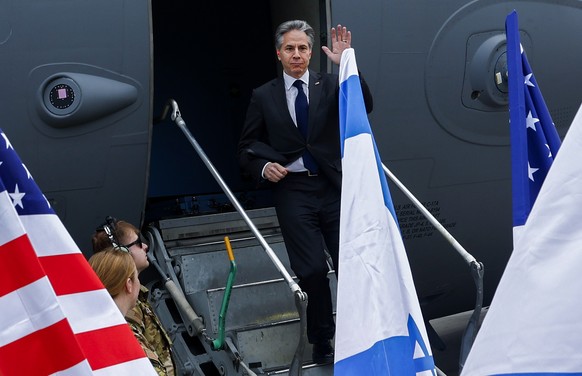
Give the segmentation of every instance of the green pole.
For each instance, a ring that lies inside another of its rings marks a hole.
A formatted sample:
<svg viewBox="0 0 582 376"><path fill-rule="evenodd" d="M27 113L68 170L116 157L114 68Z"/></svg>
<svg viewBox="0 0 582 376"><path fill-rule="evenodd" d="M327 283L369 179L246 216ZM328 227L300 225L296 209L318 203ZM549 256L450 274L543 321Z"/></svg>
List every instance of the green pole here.
<svg viewBox="0 0 582 376"><path fill-rule="evenodd" d="M224 345L225 333L225 319L228 307L230 296L236 273L236 269L237 269L234 257L229 238L225 235L224 239L226 246L227 251L230 262L230 272L228 277L226 286L222 302L221 311L219 317L219 329L218 338L212 342L214 350L218 350L222 349Z"/></svg>

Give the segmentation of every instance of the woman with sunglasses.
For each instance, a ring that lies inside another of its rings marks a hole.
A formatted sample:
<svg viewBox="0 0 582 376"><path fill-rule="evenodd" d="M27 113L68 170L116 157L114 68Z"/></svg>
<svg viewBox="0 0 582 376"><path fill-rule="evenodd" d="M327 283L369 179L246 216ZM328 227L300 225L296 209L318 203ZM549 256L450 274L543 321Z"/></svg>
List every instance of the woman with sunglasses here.
<svg viewBox="0 0 582 376"><path fill-rule="evenodd" d="M134 308L127 313L126 318L134 333L142 345L146 354L160 376L175 376L175 369L171 353L172 341L166 332L148 300L149 291L146 287L141 286L137 302ZM106 222L97 229L92 238L93 251L96 255L106 249L113 247L119 250L127 250L134 260L138 273L144 270L150 265L146 255L149 248L143 239L138 229L133 225L125 221L115 219L107 216Z"/></svg>
<svg viewBox="0 0 582 376"><path fill-rule="evenodd" d="M93 251L95 253L103 250L112 246L119 246L127 248L134 260L139 274L149 266L149 262L147 258L148 245L144 242L139 230L133 225L124 221L118 221L108 216L107 222L100 226L93 235L92 239Z"/></svg>

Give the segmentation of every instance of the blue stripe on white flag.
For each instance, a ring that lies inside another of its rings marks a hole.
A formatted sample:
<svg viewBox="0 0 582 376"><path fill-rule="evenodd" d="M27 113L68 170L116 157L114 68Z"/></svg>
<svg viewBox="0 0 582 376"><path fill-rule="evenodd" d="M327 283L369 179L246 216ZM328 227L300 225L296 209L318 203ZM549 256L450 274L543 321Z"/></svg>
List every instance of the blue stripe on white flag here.
<svg viewBox="0 0 582 376"><path fill-rule="evenodd" d="M384 204L390 211L396 223L397 219L391 198L385 174L384 174L379 154L371 130L368 120L358 75L356 74L348 77L342 82L340 90L340 107L346 110L340 112L340 124L344 124L340 128L341 141L361 134L370 134L371 141L375 156L375 161L370 161L377 166L381 187L384 197ZM342 159L344 156L344 142L341 143ZM348 101L347 93L351 94ZM350 93L359 93L359 95L354 95ZM344 125L349 123L349 127Z"/></svg>
<svg viewBox="0 0 582 376"><path fill-rule="evenodd" d="M408 262L385 176L366 113L353 50L344 51L340 66L340 128L342 151L342 168L343 172L340 227L340 272L338 282L335 375L434 374L435 368Z"/></svg>

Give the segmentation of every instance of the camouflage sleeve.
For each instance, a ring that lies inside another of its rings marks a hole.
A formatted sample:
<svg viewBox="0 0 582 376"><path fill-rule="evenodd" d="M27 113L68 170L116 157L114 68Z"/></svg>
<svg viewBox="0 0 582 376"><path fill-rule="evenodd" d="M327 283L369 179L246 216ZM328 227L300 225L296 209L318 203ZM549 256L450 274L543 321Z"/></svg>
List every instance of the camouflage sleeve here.
<svg viewBox="0 0 582 376"><path fill-rule="evenodd" d="M126 314L126 318L133 330L138 332L141 339L142 344L146 344L146 347L157 356L159 363L163 365L167 376L175 376L174 365L171 352L172 346L172 342L148 301L148 290L142 286L136 306Z"/></svg>
<svg viewBox="0 0 582 376"><path fill-rule="evenodd" d="M165 367L168 376L174 376L174 366L172 356L172 342L147 299L147 294L141 291L137 304L127 316L129 322L133 322L138 323L142 334L152 350L157 354L160 361Z"/></svg>
<svg viewBox="0 0 582 376"><path fill-rule="evenodd" d="M143 332L139 324L130 322L128 322L135 336L155 370L159 376L169 376L164 365L153 348L151 347L146 338L143 334Z"/></svg>

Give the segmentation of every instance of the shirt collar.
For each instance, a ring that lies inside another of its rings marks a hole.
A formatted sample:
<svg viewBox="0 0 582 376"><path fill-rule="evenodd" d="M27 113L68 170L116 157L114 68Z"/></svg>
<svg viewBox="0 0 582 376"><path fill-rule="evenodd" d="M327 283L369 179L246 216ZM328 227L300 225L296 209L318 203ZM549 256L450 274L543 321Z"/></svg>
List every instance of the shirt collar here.
<svg viewBox="0 0 582 376"><path fill-rule="evenodd" d="M290 88L297 79L294 78L287 74L288 73L283 72L283 76L286 90L289 90ZM309 78L309 70L307 70L304 74L304 75L299 78L304 83L308 86Z"/></svg>

